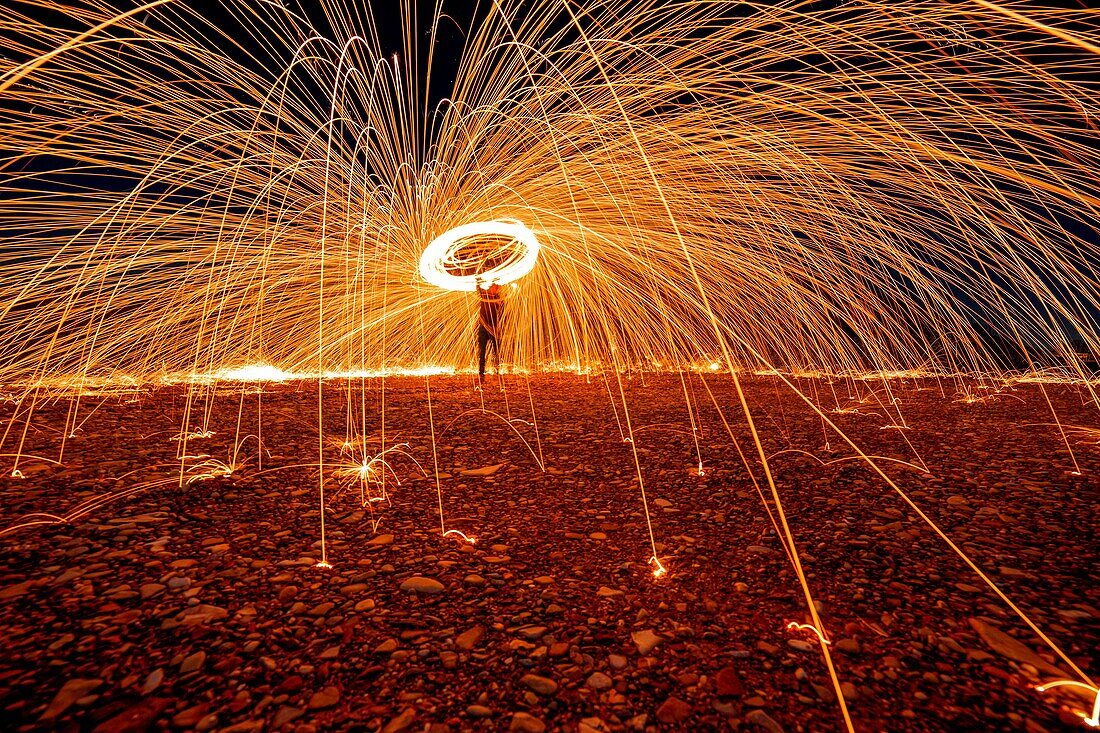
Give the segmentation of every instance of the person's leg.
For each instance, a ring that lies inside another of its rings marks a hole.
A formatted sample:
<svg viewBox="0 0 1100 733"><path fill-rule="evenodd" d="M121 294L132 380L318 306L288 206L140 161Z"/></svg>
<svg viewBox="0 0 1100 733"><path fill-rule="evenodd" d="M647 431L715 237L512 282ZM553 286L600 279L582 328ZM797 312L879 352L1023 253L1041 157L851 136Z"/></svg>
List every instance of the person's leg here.
<svg viewBox="0 0 1100 733"><path fill-rule="evenodd" d="M484 327L479 325L478 338L478 384L479 388L483 386L486 361L486 353L488 344L492 336Z"/></svg>
<svg viewBox="0 0 1100 733"><path fill-rule="evenodd" d="M499 382L500 376L500 364L499 343L497 337L494 335L490 335L496 374Z"/></svg>

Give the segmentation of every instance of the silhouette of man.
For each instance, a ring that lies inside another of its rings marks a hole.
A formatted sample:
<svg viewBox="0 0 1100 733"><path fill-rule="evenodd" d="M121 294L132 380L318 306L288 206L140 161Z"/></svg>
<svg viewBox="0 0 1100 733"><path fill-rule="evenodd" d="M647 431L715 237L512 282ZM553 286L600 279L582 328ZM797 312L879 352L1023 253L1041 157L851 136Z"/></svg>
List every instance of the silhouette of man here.
<svg viewBox="0 0 1100 733"><path fill-rule="evenodd" d="M504 303L504 290L498 283L493 282L486 287L480 277L476 282L479 300L478 337L478 390L482 389L484 385L484 377L488 345L492 345L498 375L500 368L499 339L501 321Z"/></svg>

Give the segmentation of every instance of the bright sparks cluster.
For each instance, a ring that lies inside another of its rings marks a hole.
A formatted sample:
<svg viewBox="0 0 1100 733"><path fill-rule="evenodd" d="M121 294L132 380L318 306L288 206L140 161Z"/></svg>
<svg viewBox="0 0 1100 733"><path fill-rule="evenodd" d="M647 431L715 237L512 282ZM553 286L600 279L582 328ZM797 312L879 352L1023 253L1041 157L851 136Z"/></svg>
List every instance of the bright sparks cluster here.
<svg viewBox="0 0 1100 733"><path fill-rule="evenodd" d="M263 470L262 389L256 392L255 434L239 419L225 460L187 446L214 436L210 408L219 382L317 379L317 464L321 567L329 568L324 518L334 502L352 502L373 515L401 480L392 463L401 460L435 482L441 537L476 539L447 525L437 448L429 375L469 369L478 304L472 283L480 260L509 287L501 344L516 373L559 367L615 374L622 411L613 414L634 459L654 578L671 575L659 556L632 423L619 372L635 365L731 374L761 471L740 453L802 587L810 623L790 622L788 630L817 638L848 730L853 729L822 622L738 375L738 367L777 377L795 392L865 462L1082 681L1059 680L1038 688L1096 691L1095 683L785 374L893 375L999 373L1011 365L1027 367L1034 380L1084 378L1088 353L1100 352L1100 183L1095 121L1100 113L1100 19L1094 11L1038 8L1024 2L625 0L488 0L458 23L443 2L426 18L403 0L395 34L375 25L397 3L156 0L120 10L101 0L19 0L0 17L0 377L15 408L0 440L16 480L40 391L128 394L184 376L189 389L178 444L178 487L229 479L247 469L245 443ZM432 464L386 434L386 374L423 374ZM77 519L117 498L174 481L161 478L83 502L66 514L36 513L3 532ZM346 381L345 435L326 434L323 383L331 376ZM544 468L535 407L527 384L531 421L493 413ZM70 404L57 459L28 456L53 465L80 430L78 399ZM461 58L436 57L437 40L458 30ZM686 377L680 373L692 436L698 434ZM1003 395L966 392L959 400L980 403ZM369 401L367 381L376 375L383 386ZM1097 726L1097 701L1081 718ZM899 413L884 429L908 430ZM1078 474L1067 431L1054 416ZM697 476L707 475L696 437Z"/></svg>
<svg viewBox="0 0 1100 733"><path fill-rule="evenodd" d="M375 9L331 0L313 3L321 31L290 3L223 0L220 10L184 0L160 0L124 13L99 2L20 2L0 20L0 275L0 379L33 381L64 375L207 373L248 362L315 371L469 364L476 297L432 287L417 272L421 253L438 235L472 222L515 220L530 228L542 246L538 266L510 296L506 357L523 368L553 363L681 364L708 356L758 368L999 370L1010 353L1024 362L1075 366L1071 338L1096 349L1100 250L1095 235L1100 150L1095 144L1100 72L1096 14L1007 3L878 2L780 3L494 0L474 15L457 68L432 56L437 33L456 32L446 4L425 20L404 6L400 47L375 29Z"/></svg>

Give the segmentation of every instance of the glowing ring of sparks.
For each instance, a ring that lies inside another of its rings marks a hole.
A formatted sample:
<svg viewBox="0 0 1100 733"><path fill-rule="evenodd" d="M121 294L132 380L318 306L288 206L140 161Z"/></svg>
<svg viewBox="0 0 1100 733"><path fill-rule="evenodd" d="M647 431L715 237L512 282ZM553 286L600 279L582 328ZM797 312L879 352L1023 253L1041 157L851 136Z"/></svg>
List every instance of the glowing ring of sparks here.
<svg viewBox="0 0 1100 733"><path fill-rule="evenodd" d="M501 284L506 284L516 281L532 271L538 259L540 245L534 233L522 223L512 220L495 220L465 224L451 229L432 241L422 253L419 267L421 276L430 283L446 290L475 292L478 279ZM504 261L476 274L457 275L448 270L448 265L454 266L459 260L458 254L473 238L498 237L512 239L510 249Z"/></svg>

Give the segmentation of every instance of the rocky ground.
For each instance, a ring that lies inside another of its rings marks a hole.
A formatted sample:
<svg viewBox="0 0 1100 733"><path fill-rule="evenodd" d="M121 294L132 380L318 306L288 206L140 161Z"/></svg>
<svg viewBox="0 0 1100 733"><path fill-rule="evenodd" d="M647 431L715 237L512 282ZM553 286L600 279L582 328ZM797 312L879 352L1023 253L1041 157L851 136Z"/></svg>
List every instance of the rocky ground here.
<svg viewBox="0 0 1100 733"><path fill-rule="evenodd" d="M184 386L82 400L60 466L24 456L18 478L4 478L0 528L14 528L30 513L81 514L70 522L24 526L0 537L0 728L10 731L509 730L843 730L837 699L813 633L786 628L808 618L801 588L731 435L763 481L749 428L729 378L634 377L621 383L635 440L623 441L626 419L616 380L563 376L507 377L507 390L473 394L468 378L432 378L430 414L424 378L353 384L325 384L328 568L320 567L316 384L270 385L262 395L222 387L209 403L196 392L190 429L214 433L188 442L186 462L176 459L188 390ZM853 451L776 378L755 377L744 385L825 628L856 731L1079 730L1093 698L1061 689L1038 693L1035 683L1074 675L884 481L852 456ZM1067 427L1071 456L1038 385L1020 385L999 393L949 381L834 382L802 380L799 384L828 414L960 548L1085 671L1100 677L1097 492L1100 481L1100 413L1076 387L1047 386L1048 396ZM348 419L366 427L366 453L382 451L382 396L386 447L407 443L409 457L391 451L387 500L364 506L348 459L338 458ZM22 453L56 460L71 399L40 400ZM441 534L431 435L433 424L445 526L477 537L476 546ZM648 525L636 476L641 472L664 578L653 578ZM22 424L7 405L3 466L11 467ZM684 389L696 413L705 475L700 477ZM232 475L221 477L214 459L230 465L236 435L243 440Z"/></svg>

